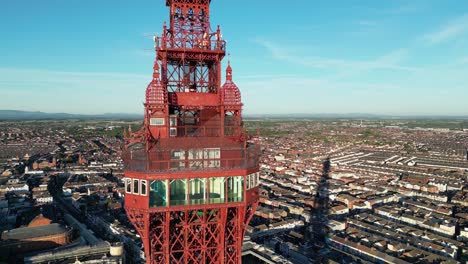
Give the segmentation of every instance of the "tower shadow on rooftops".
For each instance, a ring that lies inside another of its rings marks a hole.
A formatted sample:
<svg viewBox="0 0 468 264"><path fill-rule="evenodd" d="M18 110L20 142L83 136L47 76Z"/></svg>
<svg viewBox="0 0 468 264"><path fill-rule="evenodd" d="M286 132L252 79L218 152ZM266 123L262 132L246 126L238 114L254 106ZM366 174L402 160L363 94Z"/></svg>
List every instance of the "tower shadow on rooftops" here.
<svg viewBox="0 0 468 264"><path fill-rule="evenodd" d="M313 201L313 210L311 211L310 224L306 230L306 237L308 240L308 245L310 248L313 255L313 263L328 263L329 253L330 252L327 247L326 240L329 234L329 226L328 228L329 220L329 183L331 168L330 158L328 156L322 163L322 172L315 191Z"/></svg>

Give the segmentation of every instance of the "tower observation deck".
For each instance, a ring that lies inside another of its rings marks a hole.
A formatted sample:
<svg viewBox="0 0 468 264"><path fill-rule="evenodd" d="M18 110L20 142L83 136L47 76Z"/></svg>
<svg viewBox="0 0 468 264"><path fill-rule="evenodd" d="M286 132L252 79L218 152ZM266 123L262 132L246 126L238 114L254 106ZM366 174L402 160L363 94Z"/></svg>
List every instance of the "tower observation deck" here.
<svg viewBox="0 0 468 264"><path fill-rule="evenodd" d="M221 63L226 53L226 43L222 38L219 26L212 32L210 25L210 0L167 0L165 4L169 7L170 25L164 23L162 35L155 37L156 56L153 77L146 90L144 125L139 132L126 131L123 155L125 166L125 207L127 214L143 241L147 263L241 263L242 243L246 228L258 205L259 160L260 148L256 139L247 135L243 128L241 94L233 79L232 69L229 62L226 71L226 82L221 86Z"/></svg>

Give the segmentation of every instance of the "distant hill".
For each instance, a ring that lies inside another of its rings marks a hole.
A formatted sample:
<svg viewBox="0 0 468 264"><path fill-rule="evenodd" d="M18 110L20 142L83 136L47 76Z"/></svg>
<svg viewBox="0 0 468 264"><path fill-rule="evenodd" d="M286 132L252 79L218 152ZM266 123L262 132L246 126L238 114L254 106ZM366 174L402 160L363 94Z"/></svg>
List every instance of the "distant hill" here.
<svg viewBox="0 0 468 264"><path fill-rule="evenodd" d="M0 110L0 120L50 120L73 119L85 119L83 120L92 119L116 119L135 120L142 119L143 115L136 114L118 113L108 113L96 115L68 114L70 113L48 113L36 111L36 112L27 111L11 110Z"/></svg>

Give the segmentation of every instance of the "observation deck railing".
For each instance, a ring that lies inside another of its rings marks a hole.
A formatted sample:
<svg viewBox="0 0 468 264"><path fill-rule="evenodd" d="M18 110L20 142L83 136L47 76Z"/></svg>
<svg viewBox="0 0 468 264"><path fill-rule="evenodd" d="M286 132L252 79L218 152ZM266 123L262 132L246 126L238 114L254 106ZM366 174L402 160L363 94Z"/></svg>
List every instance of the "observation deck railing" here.
<svg viewBox="0 0 468 264"><path fill-rule="evenodd" d="M226 48L226 40L211 40L208 38L187 38L189 37L181 38L163 37L156 39L156 48L164 50L171 49L175 49L184 50L188 49L196 51L208 51L221 52L225 52Z"/></svg>
<svg viewBox="0 0 468 264"><path fill-rule="evenodd" d="M256 145L252 145L245 148L220 148L220 157L189 157L189 155L182 157L174 157L174 153L179 151L188 152L188 150L180 150L175 147L171 150L151 150L147 153L145 149L130 150L132 149L125 150L123 154L124 164L125 171L156 173L166 173L186 171L219 171L243 169L257 168L259 164L260 147ZM205 149L197 149L202 151Z"/></svg>
<svg viewBox="0 0 468 264"><path fill-rule="evenodd" d="M224 135L222 135L222 131L219 125L208 126L190 125L186 125L184 126L172 126L171 129L174 129L174 134L170 136L177 137L209 137L232 136L239 136L242 132L241 127L236 125L230 126L224 126Z"/></svg>

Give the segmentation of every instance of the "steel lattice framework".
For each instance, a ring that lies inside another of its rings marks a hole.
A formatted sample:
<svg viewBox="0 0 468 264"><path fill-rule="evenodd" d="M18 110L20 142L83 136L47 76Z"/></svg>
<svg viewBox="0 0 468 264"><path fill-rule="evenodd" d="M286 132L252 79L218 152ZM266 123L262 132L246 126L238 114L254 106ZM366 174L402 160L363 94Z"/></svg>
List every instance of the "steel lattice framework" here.
<svg viewBox="0 0 468 264"><path fill-rule="evenodd" d="M210 0L167 0L166 4L170 9L170 26L164 23L162 36L155 36L156 57L153 78L146 90L145 115L142 129L137 132L125 131L125 145L123 155L125 166L125 209L130 220L138 231L144 244L147 263L241 263L242 243L246 228L258 205L259 160L260 148L257 140L251 137L243 130L242 113L242 103L240 91L233 81L232 70L229 62L226 71L226 82L221 87L221 63L226 53L226 43L222 38L219 26L213 33L210 26Z"/></svg>

